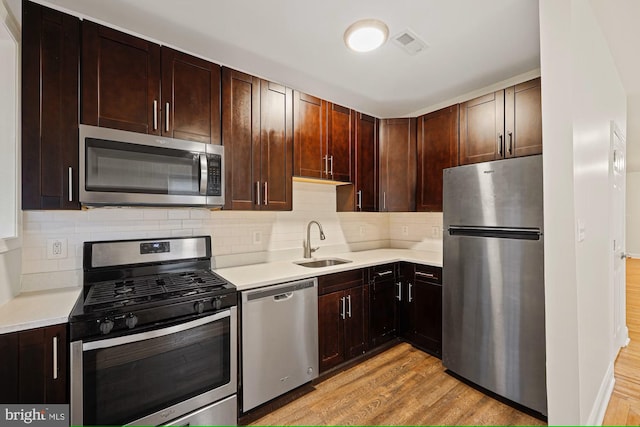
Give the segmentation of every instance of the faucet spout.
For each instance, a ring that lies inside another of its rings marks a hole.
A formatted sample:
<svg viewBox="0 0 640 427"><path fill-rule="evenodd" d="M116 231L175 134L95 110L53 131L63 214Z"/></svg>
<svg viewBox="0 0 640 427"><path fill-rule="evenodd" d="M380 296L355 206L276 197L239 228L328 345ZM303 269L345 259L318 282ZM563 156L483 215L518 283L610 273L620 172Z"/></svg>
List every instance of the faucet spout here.
<svg viewBox="0 0 640 427"><path fill-rule="evenodd" d="M321 225L318 221L313 220L309 222L307 226L306 241L303 242L304 258L311 258L312 253L320 248L311 248L310 234L311 224L317 224L319 231L321 240L325 240L326 238Z"/></svg>

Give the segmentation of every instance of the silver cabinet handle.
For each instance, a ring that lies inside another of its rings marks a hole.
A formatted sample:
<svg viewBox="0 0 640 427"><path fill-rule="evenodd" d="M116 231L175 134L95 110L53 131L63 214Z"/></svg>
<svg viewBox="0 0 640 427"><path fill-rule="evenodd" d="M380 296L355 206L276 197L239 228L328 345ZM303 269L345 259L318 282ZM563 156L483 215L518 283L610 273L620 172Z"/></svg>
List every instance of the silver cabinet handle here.
<svg viewBox="0 0 640 427"><path fill-rule="evenodd" d="M169 115L170 117L169 110L170 105L168 101L166 104L165 117L165 131L168 132L169 132Z"/></svg>
<svg viewBox="0 0 640 427"><path fill-rule="evenodd" d="M345 305L346 301L345 297L342 297L341 299L342 309L340 314L342 319L344 320L346 318L345 313L346 313L346 309Z"/></svg>
<svg viewBox="0 0 640 427"><path fill-rule="evenodd" d="M259 205L261 204L261 188L259 180L257 183L256 181L256 204Z"/></svg>
<svg viewBox="0 0 640 427"><path fill-rule="evenodd" d="M398 289L398 295L397 293L396 297L398 301L402 301L402 284L401 282L397 282L396 285Z"/></svg>
<svg viewBox="0 0 640 427"><path fill-rule="evenodd" d="M347 296L348 304L348 317L350 318L352 317L351 306L351 295L349 295Z"/></svg>
<svg viewBox="0 0 640 427"><path fill-rule="evenodd" d="M158 128L158 102L159 101L155 100L153 102L153 130L157 130Z"/></svg>
<svg viewBox="0 0 640 427"><path fill-rule="evenodd" d="M386 192L383 192L383 210L386 210Z"/></svg>
<svg viewBox="0 0 640 427"><path fill-rule="evenodd" d="M207 158L206 154L202 153L199 155L200 165L200 184L199 193L202 195L206 195L207 191L208 175L207 176L208 170L208 165Z"/></svg>
<svg viewBox="0 0 640 427"><path fill-rule="evenodd" d="M513 142L513 132L511 131L508 132L509 140L509 152L510 156L512 154Z"/></svg>
<svg viewBox="0 0 640 427"><path fill-rule="evenodd" d="M73 171L72 167L68 167L68 201L71 202L73 201Z"/></svg>
<svg viewBox="0 0 640 427"><path fill-rule="evenodd" d="M324 172L327 176L329 174L328 159L328 157L330 156L326 155L322 157L325 163L325 168Z"/></svg>
<svg viewBox="0 0 640 427"><path fill-rule="evenodd" d="M53 379L56 380L58 379L58 337L54 335L53 340Z"/></svg>
<svg viewBox="0 0 640 427"><path fill-rule="evenodd" d="M408 287L408 302L412 302L413 298L412 297L412 286L413 286L411 282L409 282Z"/></svg>
<svg viewBox="0 0 640 427"><path fill-rule="evenodd" d="M392 269L387 271L379 272L375 273L379 276L377 277L382 277L393 273Z"/></svg>
<svg viewBox="0 0 640 427"><path fill-rule="evenodd" d="M333 179L333 155L331 155L330 158L330 174Z"/></svg>
<svg viewBox="0 0 640 427"><path fill-rule="evenodd" d="M426 273L418 271L416 271L415 274L417 276L425 277L431 279L435 279L436 277L437 276L431 273Z"/></svg>
<svg viewBox="0 0 640 427"><path fill-rule="evenodd" d="M498 133L499 145L499 152L500 156L503 156L503 137L502 133Z"/></svg>
<svg viewBox="0 0 640 427"><path fill-rule="evenodd" d="M357 191L357 208L361 210L362 210L362 190L358 190L360 191Z"/></svg>
<svg viewBox="0 0 640 427"><path fill-rule="evenodd" d="M265 181L264 186L264 205L268 205L268 183L269 182Z"/></svg>

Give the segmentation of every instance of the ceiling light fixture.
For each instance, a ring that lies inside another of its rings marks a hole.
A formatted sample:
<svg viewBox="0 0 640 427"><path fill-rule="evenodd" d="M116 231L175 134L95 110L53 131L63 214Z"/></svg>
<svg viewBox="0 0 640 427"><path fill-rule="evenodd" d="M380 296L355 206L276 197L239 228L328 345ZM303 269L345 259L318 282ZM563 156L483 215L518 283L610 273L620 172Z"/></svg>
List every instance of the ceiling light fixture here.
<svg viewBox="0 0 640 427"><path fill-rule="evenodd" d="M384 44L388 36L388 28L385 23L376 19L364 19L355 22L347 28L344 34L344 39L346 46L357 52L368 52L376 49Z"/></svg>

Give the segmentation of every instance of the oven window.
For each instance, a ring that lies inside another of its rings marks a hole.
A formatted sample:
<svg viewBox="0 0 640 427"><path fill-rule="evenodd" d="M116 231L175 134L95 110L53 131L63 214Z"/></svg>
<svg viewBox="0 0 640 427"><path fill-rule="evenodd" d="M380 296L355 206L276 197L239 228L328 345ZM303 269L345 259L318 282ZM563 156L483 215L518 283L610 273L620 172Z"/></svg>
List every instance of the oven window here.
<svg viewBox="0 0 640 427"><path fill-rule="evenodd" d="M200 175L200 163L199 154L186 151L95 139L86 138L86 180L85 187L87 191L116 192L179 195L199 195Z"/></svg>
<svg viewBox="0 0 640 427"><path fill-rule="evenodd" d="M83 355L84 403L84 424L101 425L123 425L230 382L230 318L224 319L165 336L107 348L85 351Z"/></svg>

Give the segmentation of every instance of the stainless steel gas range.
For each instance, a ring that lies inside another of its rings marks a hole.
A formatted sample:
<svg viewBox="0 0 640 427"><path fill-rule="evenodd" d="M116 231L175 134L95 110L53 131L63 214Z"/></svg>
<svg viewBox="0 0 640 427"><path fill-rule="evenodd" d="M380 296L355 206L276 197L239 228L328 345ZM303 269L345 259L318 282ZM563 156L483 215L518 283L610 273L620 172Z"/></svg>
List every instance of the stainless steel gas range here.
<svg viewBox="0 0 640 427"><path fill-rule="evenodd" d="M209 236L196 237L96 242L84 243L84 289L70 316L71 356L71 425L235 425L237 421L237 299L235 287L211 271L211 242Z"/></svg>

